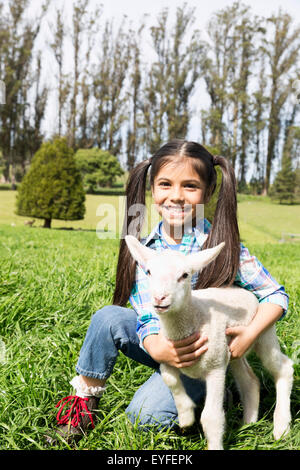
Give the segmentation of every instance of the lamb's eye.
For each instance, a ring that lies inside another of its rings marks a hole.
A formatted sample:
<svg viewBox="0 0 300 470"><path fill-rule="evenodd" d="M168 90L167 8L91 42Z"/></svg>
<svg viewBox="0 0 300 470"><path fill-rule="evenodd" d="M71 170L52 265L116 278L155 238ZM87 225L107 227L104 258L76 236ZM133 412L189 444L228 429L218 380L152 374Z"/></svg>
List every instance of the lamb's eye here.
<svg viewBox="0 0 300 470"><path fill-rule="evenodd" d="M186 279L188 277L188 273L183 273L183 274L179 279L179 281L183 279Z"/></svg>
<svg viewBox="0 0 300 470"><path fill-rule="evenodd" d="M146 272L146 274L150 276L151 274L150 270L148 269Z"/></svg>

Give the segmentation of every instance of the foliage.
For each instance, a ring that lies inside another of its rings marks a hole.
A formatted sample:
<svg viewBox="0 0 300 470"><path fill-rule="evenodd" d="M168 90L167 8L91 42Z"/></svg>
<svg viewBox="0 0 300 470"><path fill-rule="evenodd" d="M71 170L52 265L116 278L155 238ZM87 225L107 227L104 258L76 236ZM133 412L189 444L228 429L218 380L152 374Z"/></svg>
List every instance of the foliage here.
<svg viewBox="0 0 300 470"><path fill-rule="evenodd" d="M295 171L295 201L299 203L300 203L300 166L298 166Z"/></svg>
<svg viewBox="0 0 300 470"><path fill-rule="evenodd" d="M127 120L128 114L128 105L127 92L124 85L128 76L131 64L131 53L130 49L131 41L131 34L125 31L124 23L121 24L117 32L114 31L113 22L108 19L104 26L102 36L100 40L101 47L98 48L99 59L91 78L96 103L92 117L92 124L94 142L98 147L106 150L114 155L118 155L122 148L122 129Z"/></svg>
<svg viewBox="0 0 300 470"><path fill-rule="evenodd" d="M17 214L32 217L45 219L45 226L50 227L52 219L71 220L78 220L83 219L85 211L84 203L85 199L80 172L76 167L72 149L68 147L65 139L56 138L51 142L45 142L35 154L30 167L21 184L18 190L17 203Z"/></svg>
<svg viewBox="0 0 300 470"><path fill-rule="evenodd" d="M192 30L192 26L195 20L194 13L195 9L188 7L186 2L182 7L177 7L175 23L168 27L169 11L166 7L157 18L157 23L150 28L152 43L155 54L155 59L151 65L149 72L145 77L142 95L142 112L141 125L143 132L142 139L147 151L152 154L157 151L164 141L174 138L183 138L187 136L192 114L190 106L191 98L200 77L201 71L200 63L203 50L203 44L200 38L198 30ZM191 35L187 39L187 34Z"/></svg>
<svg viewBox="0 0 300 470"><path fill-rule="evenodd" d="M3 156L3 154L0 148L0 175L2 175L5 168L5 162Z"/></svg>
<svg viewBox="0 0 300 470"><path fill-rule="evenodd" d="M42 4L40 12L29 19L28 12L29 0L7 0L5 7L0 1L0 78L5 84L6 91L5 104L0 106L0 139L4 162L4 168L3 173L6 180L14 184L16 180L16 166L19 165L19 171L24 175L27 164L41 144L43 138L41 125L45 112L49 89L41 84L42 65L41 58L41 51L34 52L35 42L41 28L43 18L47 10L47 3Z"/></svg>
<svg viewBox="0 0 300 470"><path fill-rule="evenodd" d="M274 181L270 195L274 199L279 200L280 204L284 202L287 203L291 203L294 201L295 193L296 174L293 170L291 160L289 156L285 155L283 159L282 165L282 169L278 172Z"/></svg>
<svg viewBox="0 0 300 470"><path fill-rule="evenodd" d="M80 149L76 152L75 157L76 164L82 176L85 190L89 193L96 193L100 186L105 187L111 187L116 180L117 177L123 175L124 173L116 157L112 155L107 151L96 148L90 149Z"/></svg>
<svg viewBox="0 0 300 470"><path fill-rule="evenodd" d="M105 7L90 0L73 0L67 19L63 1L50 11L46 21L42 21L47 12L48 0L41 3L39 12L32 22L28 15L33 6L34 0L0 0L0 78L6 85L6 105L0 106L0 140L5 164L4 175L6 180L15 182L24 175L33 155L43 140L42 123L46 124L46 134L64 136L73 150L96 146L117 156L122 152L128 168L157 151L161 144L173 137L189 138L189 132L195 119L201 119L201 144L215 147L232 162L241 190L260 193L262 180L264 195L268 192L274 163L281 160L288 145L294 169L299 155L299 130L291 134L287 129L295 128L299 115L299 102L295 101L295 84L299 78L300 26L294 24L292 16L280 9L269 17L256 15L251 7L237 1L213 12L208 19L204 41L197 27L197 10L186 3L179 7L162 8L154 21L145 16L133 31L130 19L125 17L119 25L105 15ZM43 82L46 62L41 52L46 46L54 56L54 86L49 89ZM48 116L48 102L57 103L55 117ZM53 36L48 40L45 28L48 22ZM247 186L252 175L260 183ZM147 47L147 61L143 60Z"/></svg>

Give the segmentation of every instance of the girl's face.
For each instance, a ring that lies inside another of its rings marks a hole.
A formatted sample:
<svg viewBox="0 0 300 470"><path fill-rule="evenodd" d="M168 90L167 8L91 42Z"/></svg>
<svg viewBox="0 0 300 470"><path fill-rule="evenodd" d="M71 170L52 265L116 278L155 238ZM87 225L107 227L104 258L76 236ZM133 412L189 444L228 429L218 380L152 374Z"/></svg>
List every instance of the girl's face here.
<svg viewBox="0 0 300 470"><path fill-rule="evenodd" d="M163 219L170 227L182 226L188 221L194 220L196 216L197 204L204 204L205 200L205 184L200 178L198 174L193 168L189 158L185 158L178 163L174 162L164 165L154 179L154 183L152 187L152 194L156 208Z"/></svg>

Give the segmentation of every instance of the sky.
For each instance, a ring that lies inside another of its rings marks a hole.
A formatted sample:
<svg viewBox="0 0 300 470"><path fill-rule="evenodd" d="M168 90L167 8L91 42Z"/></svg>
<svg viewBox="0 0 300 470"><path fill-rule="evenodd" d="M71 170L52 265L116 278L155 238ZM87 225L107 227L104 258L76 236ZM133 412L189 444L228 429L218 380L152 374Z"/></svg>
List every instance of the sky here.
<svg viewBox="0 0 300 470"><path fill-rule="evenodd" d="M144 13L148 13L155 18L162 8L169 7L170 11L175 11L177 7L184 5L184 0L107 0L100 1L104 6L104 13L109 16L120 17L125 13L133 22L138 20L142 17ZM291 15L296 21L300 23L300 0L246 0L242 3L251 6L254 13L264 16L267 16L273 13L277 13L280 7ZM210 15L215 11L226 7L233 4L233 0L188 0L186 3L190 6L196 8L196 12L197 22L205 26ZM72 4L72 0L65 0L67 7ZM91 0L91 3L99 3L98 0Z"/></svg>
<svg viewBox="0 0 300 470"><path fill-rule="evenodd" d="M148 14L154 20L163 8L169 8L170 14L174 14L178 6L183 6L185 0L91 0L90 1L91 6L102 4L104 11L104 16L110 18L114 17L116 20L121 19L125 14L132 22L132 24L139 24L144 14ZM295 20L295 22L300 23L300 0L244 0L242 3L250 6L254 14L256 14L267 17L273 13L277 13L280 8L291 15ZM197 20L197 25L204 29L211 14L217 10L224 8L233 4L235 0L186 0L187 6L195 7L195 13ZM71 11L74 0L51 0L50 9L53 12L56 5L60 7L63 2L67 13ZM38 9L43 2L42 0L31 0L34 9Z"/></svg>

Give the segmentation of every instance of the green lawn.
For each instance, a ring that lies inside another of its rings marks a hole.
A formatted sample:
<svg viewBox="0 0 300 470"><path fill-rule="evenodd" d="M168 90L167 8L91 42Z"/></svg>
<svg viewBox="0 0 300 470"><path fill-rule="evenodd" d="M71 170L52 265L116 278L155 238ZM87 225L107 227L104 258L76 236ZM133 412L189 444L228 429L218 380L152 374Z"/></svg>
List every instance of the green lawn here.
<svg viewBox="0 0 300 470"><path fill-rule="evenodd" d="M0 220L0 449L46 449L42 434L55 424L56 404L58 400L72 392L69 381L75 374L74 368L92 314L103 306L111 304L118 250L118 239L99 239L95 232L97 221L95 210L108 197L92 196L87 198L87 218L80 222L53 222L54 227L65 226L80 227L87 230L52 230L24 227L24 218L13 215L13 192L2 190ZM250 250L257 255L278 281L284 283L290 296L290 306L288 316L277 324L278 334L283 351L295 360L295 381L292 394L292 409L293 423L291 432L287 437L277 442L272 439L272 414L274 410L275 392L273 382L255 357L251 355L250 360L261 382L261 396L260 419L256 424L240 427L241 408L229 373L228 384L232 385L235 399L233 408L227 415L227 427L225 438L225 449L256 449L265 450L300 449L299 380L299 348L300 264L300 243L288 244L278 243L277 235L281 236L279 223L270 221L272 213L292 209L290 230L296 233L300 226L296 216L299 206L279 206L257 202L256 209L243 200L239 205L242 236ZM142 432L128 423L125 410L137 388L150 376L152 371L120 355L104 396L101 401L101 419L95 430L78 444L77 449L139 449L198 450L205 449L206 444L201 430L182 436L173 431L163 432L152 431ZM251 225L262 208L267 211L267 204L270 208L268 222L266 213L259 219L260 225ZM61 443L57 448L68 449L67 444ZM243 214L248 217L242 226Z"/></svg>
<svg viewBox="0 0 300 470"><path fill-rule="evenodd" d="M298 241L300 241L300 205L281 205L272 203L265 198L261 199L258 197L254 198L240 197L240 201L238 204L238 217L241 236L247 243L277 243L281 240L283 233L298 234Z"/></svg>
<svg viewBox="0 0 300 470"><path fill-rule="evenodd" d="M266 198L240 196L238 206L238 217L241 236L242 240L246 243L278 243L281 239L283 233L289 233L300 234L300 205L281 205L272 203ZM78 221L66 221L52 220L52 228L70 228L95 231L97 226L100 234L106 230L108 230L104 236L110 236L115 239L115 233L120 233L124 215L125 200L124 196L110 196L86 195L86 210L85 219ZM18 216L14 213L16 193L16 191L0 190L0 222L8 225L23 226L25 221L34 220L29 217ZM148 234L151 229L158 221L158 217L155 210L151 205L151 200L148 198L148 215L143 232ZM44 221L36 219L34 226L42 226Z"/></svg>

